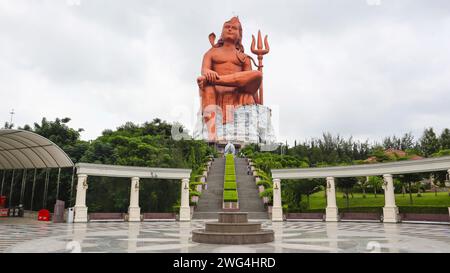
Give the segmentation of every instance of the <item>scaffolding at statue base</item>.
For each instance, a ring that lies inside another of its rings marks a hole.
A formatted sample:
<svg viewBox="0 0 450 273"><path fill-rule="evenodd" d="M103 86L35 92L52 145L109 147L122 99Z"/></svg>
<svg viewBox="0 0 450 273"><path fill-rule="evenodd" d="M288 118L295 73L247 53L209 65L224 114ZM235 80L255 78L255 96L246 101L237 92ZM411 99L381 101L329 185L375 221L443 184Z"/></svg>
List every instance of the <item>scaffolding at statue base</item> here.
<svg viewBox="0 0 450 273"><path fill-rule="evenodd" d="M237 107L234 111L233 121L225 124L222 121L222 113L218 112L216 115L216 125L217 139L216 143L225 143L230 142L243 145L252 144L270 144L276 142L274 131L271 120L271 110L269 107L262 105L247 105ZM200 140L208 141L208 131L206 125L203 120L201 112L198 113L197 125L194 134L194 138Z"/></svg>

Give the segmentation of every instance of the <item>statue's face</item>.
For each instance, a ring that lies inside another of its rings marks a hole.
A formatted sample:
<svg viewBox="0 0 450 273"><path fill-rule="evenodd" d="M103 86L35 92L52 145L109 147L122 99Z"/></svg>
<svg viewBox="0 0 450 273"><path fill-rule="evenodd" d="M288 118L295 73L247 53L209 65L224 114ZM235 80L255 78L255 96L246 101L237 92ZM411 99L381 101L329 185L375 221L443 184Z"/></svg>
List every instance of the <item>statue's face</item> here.
<svg viewBox="0 0 450 273"><path fill-rule="evenodd" d="M221 35L223 40L227 40L235 42L240 38L239 27L240 29L240 24L237 22L226 22L223 27L222 31L222 35Z"/></svg>

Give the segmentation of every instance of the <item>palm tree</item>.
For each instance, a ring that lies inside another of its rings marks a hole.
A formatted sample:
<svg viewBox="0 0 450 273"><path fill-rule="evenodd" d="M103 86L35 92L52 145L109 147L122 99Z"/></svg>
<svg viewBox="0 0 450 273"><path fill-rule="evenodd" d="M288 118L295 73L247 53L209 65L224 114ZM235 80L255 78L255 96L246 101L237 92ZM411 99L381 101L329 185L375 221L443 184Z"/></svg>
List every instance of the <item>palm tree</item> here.
<svg viewBox="0 0 450 273"><path fill-rule="evenodd" d="M381 177L377 176L370 176L368 179L368 183L373 187L374 193L374 197L377 198L377 188L378 190L381 186L383 182Z"/></svg>
<svg viewBox="0 0 450 273"><path fill-rule="evenodd" d="M358 185L361 187L363 195L363 198L366 198L366 193L365 191L368 184L369 186L369 177L367 176L365 177L360 177L356 178L358 179Z"/></svg>

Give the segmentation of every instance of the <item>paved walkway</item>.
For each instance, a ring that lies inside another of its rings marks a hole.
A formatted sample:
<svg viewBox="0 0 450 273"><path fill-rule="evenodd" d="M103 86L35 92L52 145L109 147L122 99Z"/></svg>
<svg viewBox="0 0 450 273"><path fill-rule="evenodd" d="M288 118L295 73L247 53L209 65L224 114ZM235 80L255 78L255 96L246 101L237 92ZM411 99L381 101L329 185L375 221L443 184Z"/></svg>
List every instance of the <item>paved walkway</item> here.
<svg viewBox="0 0 450 273"><path fill-rule="evenodd" d="M0 222L0 252L154 252L184 253L189 252L210 252L214 253L229 252L251 253L276 252L450 252L450 227L446 225L411 224L354 223L294 222L272 223L268 221L263 221L263 228L272 228L275 232L275 242L257 245L242 245L238 246L201 244L192 242L191 237L191 230L204 227L204 220L196 220L191 222L150 222L136 223L120 222L77 224L18 223Z"/></svg>

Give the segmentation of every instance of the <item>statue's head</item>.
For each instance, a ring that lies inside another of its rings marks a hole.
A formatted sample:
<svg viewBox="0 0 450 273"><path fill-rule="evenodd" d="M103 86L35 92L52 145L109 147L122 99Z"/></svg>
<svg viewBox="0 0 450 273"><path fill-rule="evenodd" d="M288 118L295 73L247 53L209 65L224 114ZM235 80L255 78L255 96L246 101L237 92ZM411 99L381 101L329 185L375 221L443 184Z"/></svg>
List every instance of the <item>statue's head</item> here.
<svg viewBox="0 0 450 273"><path fill-rule="evenodd" d="M233 17L228 21L224 23L221 36L218 42L219 46L222 46L225 40L229 40L234 42L236 46L236 47L240 52L244 52L244 49L242 45L242 27L238 17Z"/></svg>

